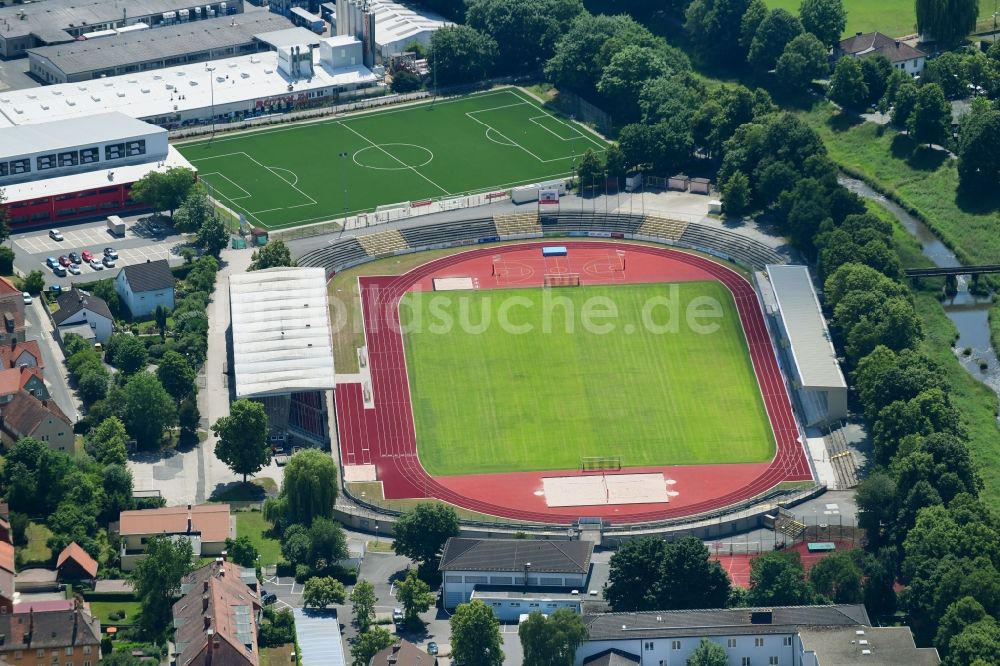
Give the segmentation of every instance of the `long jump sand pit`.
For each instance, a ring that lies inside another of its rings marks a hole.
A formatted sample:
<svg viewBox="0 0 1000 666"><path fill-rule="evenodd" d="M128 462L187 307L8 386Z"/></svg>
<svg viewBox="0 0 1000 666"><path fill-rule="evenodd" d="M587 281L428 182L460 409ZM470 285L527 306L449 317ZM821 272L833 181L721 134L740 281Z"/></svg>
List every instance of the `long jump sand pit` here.
<svg viewBox="0 0 1000 666"><path fill-rule="evenodd" d="M550 477L543 478L543 490L547 506L554 507L629 504L664 503L669 501L667 484L662 473L639 473L637 474L616 474L604 475L594 474L582 476Z"/></svg>

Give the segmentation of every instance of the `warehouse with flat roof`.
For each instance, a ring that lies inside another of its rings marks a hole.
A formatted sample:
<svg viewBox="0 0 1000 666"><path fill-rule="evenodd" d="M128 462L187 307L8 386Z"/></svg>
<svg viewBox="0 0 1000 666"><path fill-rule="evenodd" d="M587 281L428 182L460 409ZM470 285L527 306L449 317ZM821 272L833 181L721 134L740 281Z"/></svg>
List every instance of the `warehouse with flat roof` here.
<svg viewBox="0 0 1000 666"><path fill-rule="evenodd" d="M243 12L243 0L209 0L203 3L192 0L46 0L42 2L0 7L0 58L22 57L28 49L49 45L71 42L86 34L144 22L148 27L159 27L200 17L206 18Z"/></svg>
<svg viewBox="0 0 1000 666"><path fill-rule="evenodd" d="M130 33L29 49L30 74L46 84L76 82L242 55L270 49L269 43L257 38L257 34L277 31L293 27L286 18L269 12L254 12L181 23L154 30Z"/></svg>

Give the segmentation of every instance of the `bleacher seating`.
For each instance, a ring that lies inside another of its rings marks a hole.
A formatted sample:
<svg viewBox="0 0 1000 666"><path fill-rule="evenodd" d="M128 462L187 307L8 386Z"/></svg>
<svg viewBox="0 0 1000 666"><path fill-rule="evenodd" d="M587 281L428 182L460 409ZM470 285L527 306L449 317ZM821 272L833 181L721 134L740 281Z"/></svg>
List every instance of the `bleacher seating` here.
<svg viewBox="0 0 1000 666"><path fill-rule="evenodd" d="M399 231L411 248L426 247L463 240L469 240L473 241L479 238L493 237L497 234L492 218L478 218L480 219L452 221L406 228Z"/></svg>
<svg viewBox="0 0 1000 666"><path fill-rule="evenodd" d="M842 431L838 429L832 431L823 438L835 477L836 489L848 489L856 487L859 483L859 472L856 459L853 453L850 449Z"/></svg>
<svg viewBox="0 0 1000 666"><path fill-rule="evenodd" d="M534 213L522 213L498 215L494 215L494 222L498 236L506 236L540 233L542 230L538 214Z"/></svg>
<svg viewBox="0 0 1000 666"><path fill-rule="evenodd" d="M329 270L339 270L343 267L356 264L369 256L354 237L345 237L333 242L329 245L310 251L297 259L297 265L302 266L314 266L323 267Z"/></svg>
<svg viewBox="0 0 1000 666"><path fill-rule="evenodd" d="M687 222L654 215L648 215L643 218L643 222L639 229L639 234L675 241L681 237L688 225Z"/></svg>
<svg viewBox="0 0 1000 666"><path fill-rule="evenodd" d="M373 256L379 256L390 255L399 250L405 249L410 246L398 230L388 230L371 234L361 235L357 239L368 255Z"/></svg>
<svg viewBox="0 0 1000 666"><path fill-rule="evenodd" d="M740 263L747 265L757 270L762 270L766 264L784 263L784 259L771 248L757 241L724 229L693 223L689 223L677 242L680 244L696 249L710 250L729 257Z"/></svg>

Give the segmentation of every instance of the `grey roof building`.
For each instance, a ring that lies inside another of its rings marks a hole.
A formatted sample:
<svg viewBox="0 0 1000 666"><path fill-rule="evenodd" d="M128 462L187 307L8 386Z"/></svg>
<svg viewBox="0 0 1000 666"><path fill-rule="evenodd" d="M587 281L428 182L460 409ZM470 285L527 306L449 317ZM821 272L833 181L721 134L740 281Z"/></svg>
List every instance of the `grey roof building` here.
<svg viewBox="0 0 1000 666"><path fill-rule="evenodd" d="M212 16L243 12L243 0L210 0L206 3L193 0L45 0L45 2L0 7L0 56L7 58L22 56L28 48L70 42L81 36L92 32L141 23L154 27L172 24L182 11L190 16L204 15L203 9L209 10Z"/></svg>
<svg viewBox="0 0 1000 666"><path fill-rule="evenodd" d="M293 27L286 18L269 12L254 12L181 23L157 29L35 48L28 51L31 74L45 83L51 84L81 81L241 55L269 49L269 44L255 35Z"/></svg>
<svg viewBox="0 0 1000 666"><path fill-rule="evenodd" d="M586 574L589 570L594 544L584 541L561 541L518 539L477 539L454 537L447 541L443 550L439 570L523 572L527 566L533 573L546 573L553 572Z"/></svg>

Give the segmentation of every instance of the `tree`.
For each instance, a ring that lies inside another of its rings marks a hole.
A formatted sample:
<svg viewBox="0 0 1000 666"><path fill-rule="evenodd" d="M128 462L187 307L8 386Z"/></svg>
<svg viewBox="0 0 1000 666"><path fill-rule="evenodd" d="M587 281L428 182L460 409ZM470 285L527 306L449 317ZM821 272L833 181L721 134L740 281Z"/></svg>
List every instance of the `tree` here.
<svg viewBox="0 0 1000 666"><path fill-rule="evenodd" d="M827 47L836 46L846 26L846 13L843 6L842 0L803 0L799 10L799 15L803 26L806 31L814 35Z"/></svg>
<svg viewBox="0 0 1000 666"><path fill-rule="evenodd" d="M843 57L838 60L831 78L829 97L840 106L850 109L857 109L866 103L869 97L868 87L865 83L861 67L857 60L851 57Z"/></svg>
<svg viewBox="0 0 1000 666"><path fill-rule="evenodd" d="M576 650L587 638L588 632L579 615L568 609L559 609L547 617L537 611L530 613L527 620L520 624L518 631L524 653L524 666L573 666Z"/></svg>
<svg viewBox="0 0 1000 666"><path fill-rule="evenodd" d="M949 605L939 623L934 643L938 646L939 650L946 654L951 640L960 633L968 626L980 621L988 616L985 608L976 599L966 596Z"/></svg>
<svg viewBox="0 0 1000 666"><path fill-rule="evenodd" d="M118 417L113 416L104 420L88 434L85 440L85 449L100 465L125 465L127 461L127 453L126 448L128 437L125 426Z"/></svg>
<svg viewBox="0 0 1000 666"><path fill-rule="evenodd" d="M191 543L189 539L174 539L167 536L156 535L149 538L146 545L146 556L138 561L129 577L142 609L138 619L139 626L143 633L151 638L160 639L165 635L171 624L171 609L173 601L180 590L181 579L194 569L194 559Z"/></svg>
<svg viewBox="0 0 1000 666"><path fill-rule="evenodd" d="M611 556L609 577L603 594L615 612L624 612L650 610L658 607L659 594L660 566L665 556L665 542L659 538L647 537L627 541Z"/></svg>
<svg viewBox="0 0 1000 666"><path fill-rule="evenodd" d="M431 40L431 64L436 85L447 86L478 82L489 78L494 68L498 52L497 42L492 37L466 25L444 26L433 32Z"/></svg>
<svg viewBox="0 0 1000 666"><path fill-rule="evenodd" d="M175 210L181 206L195 187L194 172L188 168L180 167L170 167L165 172L157 171L151 172L137 181L132 185L130 193L132 198L148 205L155 211L168 210L172 218Z"/></svg>
<svg viewBox="0 0 1000 666"><path fill-rule="evenodd" d="M585 188L591 188L592 191L594 186L599 183L603 184L604 172L604 168L600 159L592 149L588 149L582 157L577 167L577 176L581 191Z"/></svg>
<svg viewBox="0 0 1000 666"><path fill-rule="evenodd" d="M307 528L300 524L293 524L284 531L281 541L281 548L282 556L293 565L310 564L310 555L312 548L312 542Z"/></svg>
<svg viewBox="0 0 1000 666"><path fill-rule="evenodd" d="M811 603L813 595L804 573L800 558L797 552L791 551L786 552L774 551L755 557L751 562L750 590L748 600L752 606L788 605L806 605Z"/></svg>
<svg viewBox="0 0 1000 666"><path fill-rule="evenodd" d="M255 474L271 462L272 452L267 440L268 428L268 419L262 403L250 400L242 399L232 403L230 407L230 415L219 419L211 428L218 438L215 448L215 456L223 461L234 473L242 474L245 484L249 475Z"/></svg>
<svg viewBox="0 0 1000 666"><path fill-rule="evenodd" d="M624 152L618 144L610 144L605 153L605 168L609 177L614 179L619 186L622 180L627 174L626 158Z"/></svg>
<svg viewBox="0 0 1000 666"><path fill-rule="evenodd" d="M426 612L434 602L434 596L430 591L428 584L419 578L416 569L410 569L404 579L396 584L396 597L402 606L405 620L409 625L419 620L419 613Z"/></svg>
<svg viewBox="0 0 1000 666"><path fill-rule="evenodd" d="M734 45L738 45L741 32L741 24L743 16L750 4L749 0L693 0L685 11L685 27L697 49L709 59L719 61L732 59Z"/></svg>
<svg viewBox="0 0 1000 666"><path fill-rule="evenodd" d="M195 441L201 418L195 395L192 393L185 397L181 402L178 408L178 423L181 433L182 442L191 442Z"/></svg>
<svg viewBox="0 0 1000 666"><path fill-rule="evenodd" d="M917 31L940 43L945 50L960 43L974 30L979 13L979 6L977 0L916 0Z"/></svg>
<svg viewBox="0 0 1000 666"><path fill-rule="evenodd" d="M891 75L894 70L892 65L888 59L880 54L861 59L862 75L869 92L867 100L868 104L875 104L885 95Z"/></svg>
<svg viewBox="0 0 1000 666"><path fill-rule="evenodd" d="M328 518L319 517L314 520L308 531L310 542L309 556L311 566L317 569L323 569L332 566L348 557L348 552L346 536L342 526L338 523Z"/></svg>
<svg viewBox="0 0 1000 666"><path fill-rule="evenodd" d="M344 585L333 577L313 577L306 581L303 591L303 607L309 608L323 609L332 604L343 604L346 595Z"/></svg>
<svg viewBox="0 0 1000 666"><path fill-rule="evenodd" d="M478 599L466 604L460 604L450 619L452 655L454 663L482 666L501 666L504 661L504 654L502 650L502 641L499 630L499 623L491 608Z"/></svg>
<svg viewBox="0 0 1000 666"><path fill-rule="evenodd" d="M738 43L744 57L749 51L755 35L760 25L768 15L770 11L764 0L751 0L748 5L744 13L740 23L740 33ZM734 58L739 57L740 53L738 52L734 54Z"/></svg>
<svg viewBox="0 0 1000 666"><path fill-rule="evenodd" d="M102 279L92 284L91 293L95 296L105 301L114 317L120 317L121 313L121 304L115 286L113 279Z"/></svg>
<svg viewBox="0 0 1000 666"><path fill-rule="evenodd" d="M802 90L807 88L813 80L824 76L828 72L827 57L827 50L820 40L810 33L804 33L794 38L788 43L776 64L776 76L781 85L790 90Z"/></svg>
<svg viewBox="0 0 1000 666"><path fill-rule="evenodd" d="M122 389L121 396L123 404L122 419L127 431L141 448L155 448L160 444L164 431L176 424L177 412L173 398L168 394L155 376L147 372L139 372L131 377Z"/></svg>
<svg viewBox="0 0 1000 666"><path fill-rule="evenodd" d="M248 269L249 271L258 270L274 267L290 267L295 266L295 262L292 260L289 249L281 240L273 240L260 249L255 251L252 256L252 261Z"/></svg>
<svg viewBox="0 0 1000 666"><path fill-rule="evenodd" d="M44 290L45 282L45 276L41 271L33 270L25 278L23 284L23 288L31 294L36 296Z"/></svg>
<svg viewBox="0 0 1000 666"><path fill-rule="evenodd" d="M188 194L172 219L174 227L179 231L186 233L196 233L207 220L217 215L216 210L203 187L195 187Z"/></svg>
<svg viewBox="0 0 1000 666"><path fill-rule="evenodd" d="M917 142L930 144L944 144L950 135L951 107L946 99L940 86L936 84L925 84L919 88L915 104L907 123L908 130Z"/></svg>
<svg viewBox="0 0 1000 666"><path fill-rule="evenodd" d="M337 468L330 455L316 449L310 449L296 453L290 458L285 470L284 479L280 496L283 501L282 512L286 524L298 523L309 526L316 517L332 517L337 491Z"/></svg>
<svg viewBox="0 0 1000 666"><path fill-rule="evenodd" d="M703 638L696 649L692 652L690 657L687 662L687 666L726 666L728 663L728 658L725 649L713 641Z"/></svg>
<svg viewBox="0 0 1000 666"><path fill-rule="evenodd" d="M230 235L221 219L218 215L213 215L206 219L198 229L195 244L202 249L208 254L214 257L218 257L221 252L227 245L229 241Z"/></svg>
<svg viewBox="0 0 1000 666"><path fill-rule="evenodd" d="M966 627L950 641L948 648L949 654L947 664L956 666L968 664L974 666L980 663L985 664L995 663L995 658L1000 652L1000 625L992 616L988 616L983 619Z"/></svg>
<svg viewBox="0 0 1000 666"><path fill-rule="evenodd" d="M134 508L133 503L133 477L131 471L123 464L109 464L102 470L102 486L105 500L102 515L109 520L115 520L121 511Z"/></svg>
<svg viewBox="0 0 1000 666"><path fill-rule="evenodd" d="M259 624L258 635L258 643L261 648L276 647L295 642L295 632L294 615L290 609L275 610L274 606L265 606L263 610L264 621Z"/></svg>
<svg viewBox="0 0 1000 666"><path fill-rule="evenodd" d="M774 68L779 57L792 40L803 33L803 28L799 19L783 8L770 11L758 27L752 40L747 58L749 65L759 72L767 72Z"/></svg>
<svg viewBox="0 0 1000 666"><path fill-rule="evenodd" d="M13 267L15 256L15 254L12 248L5 246L0 246L0 274L9 275L13 273Z"/></svg>
<svg viewBox="0 0 1000 666"><path fill-rule="evenodd" d="M851 553L844 551L831 554L823 558L813 566L809 573L809 580L816 593L824 596L837 604L851 604L863 602L862 572L856 563Z"/></svg>
<svg viewBox="0 0 1000 666"><path fill-rule="evenodd" d="M350 595L350 600L352 604L354 623L358 630L362 634L367 631L375 620L375 608L377 600L373 584L369 581L365 580L360 580L355 586Z"/></svg>
<svg viewBox="0 0 1000 666"><path fill-rule="evenodd" d="M448 539L459 535L459 524L457 515L452 507L442 504L421 503L401 516L395 524L395 538L393 546L396 554L406 556L417 561L423 566L436 562L445 543Z"/></svg>
<svg viewBox="0 0 1000 666"><path fill-rule="evenodd" d="M396 640L388 630L378 626L375 626L359 634L351 648L352 666L369 666L374 656L379 652L393 645Z"/></svg>
<svg viewBox="0 0 1000 666"><path fill-rule="evenodd" d="M597 84L597 90L603 96L605 104L619 122L633 122L639 119L638 106L640 93L647 82L660 76L666 68L666 61L660 52L653 48L628 45L614 54L605 68Z"/></svg>
<svg viewBox="0 0 1000 666"><path fill-rule="evenodd" d="M743 172L737 171L728 178L723 188L722 196L723 212L728 218L741 218L750 212L751 200L751 195L748 178Z"/></svg>
<svg viewBox="0 0 1000 666"><path fill-rule="evenodd" d="M259 553L249 536L243 535L234 539L226 538L226 548L227 554L230 560L241 567L250 568L256 567Z"/></svg>
<svg viewBox="0 0 1000 666"><path fill-rule="evenodd" d="M960 187L966 192L990 191L1000 185L1000 112L991 110L972 118L969 122L963 123L959 141L959 151L958 172L960 180Z"/></svg>
<svg viewBox="0 0 1000 666"><path fill-rule="evenodd" d="M157 368L156 375L167 392L179 403L186 397L195 392L195 386L196 372L184 356L172 350L168 350L163 355Z"/></svg>
<svg viewBox="0 0 1000 666"><path fill-rule="evenodd" d="M157 305L153 313L156 326L161 338L161 341L165 340L165 334L166 334L169 311L163 305Z"/></svg>
<svg viewBox="0 0 1000 666"><path fill-rule="evenodd" d="M404 68L397 68L392 75L391 88L392 92L399 94L406 94L420 89L422 85L422 80L419 75Z"/></svg>
<svg viewBox="0 0 1000 666"><path fill-rule="evenodd" d="M496 61L497 74L526 73L537 69L553 55L556 43L575 17L583 12L583 6L580 0L470 0L466 14L466 23L476 30L493 38L499 47Z"/></svg>
<svg viewBox="0 0 1000 666"><path fill-rule="evenodd" d="M112 335L106 345L106 357L109 363L121 370L127 377L145 368L147 360L147 348L140 338L131 334L117 333Z"/></svg>

